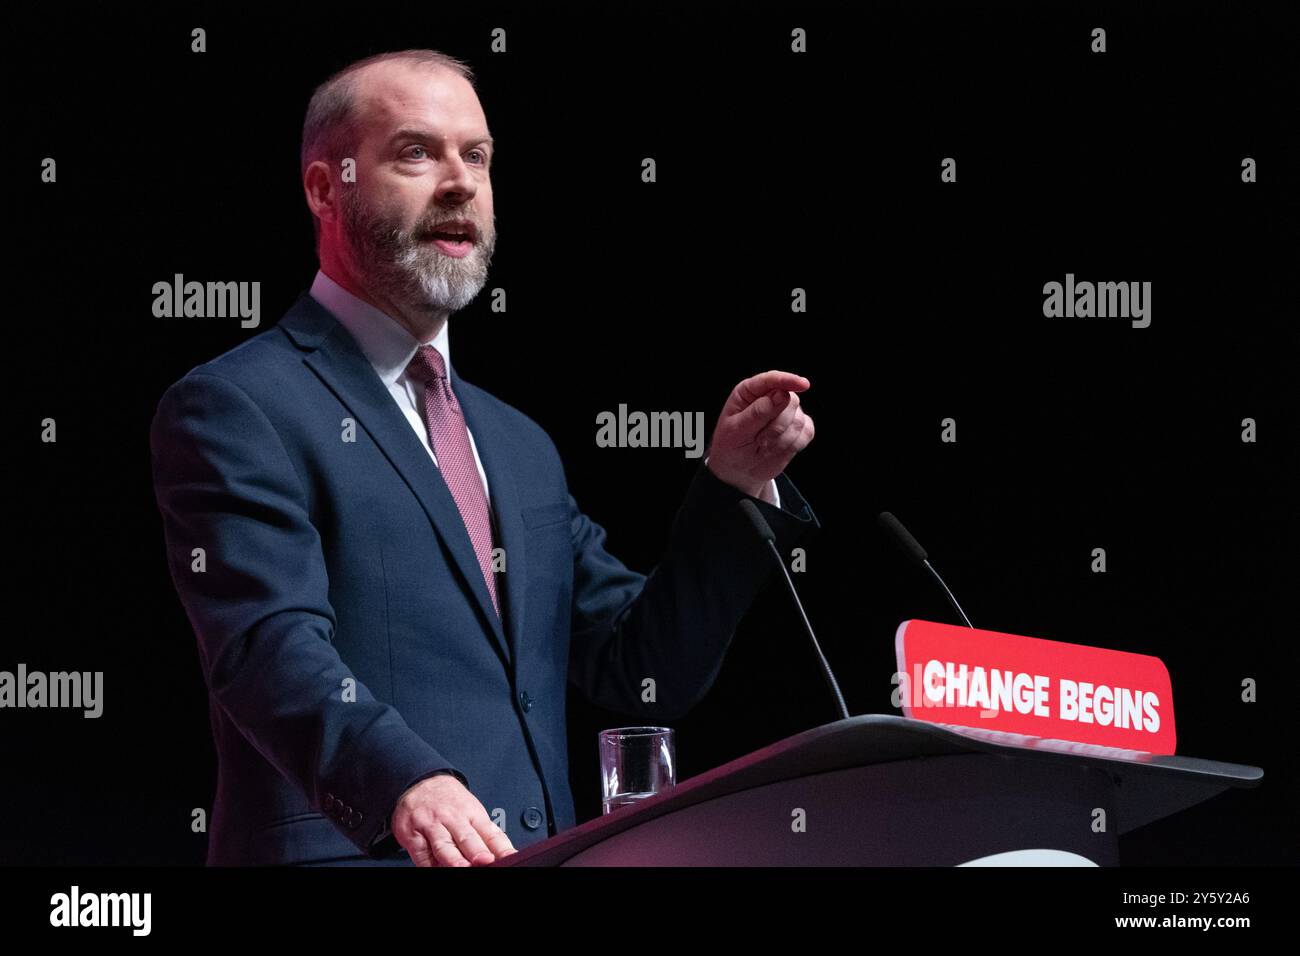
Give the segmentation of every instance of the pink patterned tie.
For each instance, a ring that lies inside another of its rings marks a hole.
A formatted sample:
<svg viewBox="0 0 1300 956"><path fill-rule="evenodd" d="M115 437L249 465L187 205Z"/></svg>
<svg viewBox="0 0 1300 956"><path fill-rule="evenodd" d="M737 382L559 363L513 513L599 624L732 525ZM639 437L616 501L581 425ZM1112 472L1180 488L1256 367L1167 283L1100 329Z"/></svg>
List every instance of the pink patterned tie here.
<svg viewBox="0 0 1300 956"><path fill-rule="evenodd" d="M443 357L434 346L420 345L407 368L414 379L424 382L424 407L425 421L439 469L456 502L473 545L498 617L500 610L491 558L493 539L487 500L476 464L463 414L450 386Z"/></svg>

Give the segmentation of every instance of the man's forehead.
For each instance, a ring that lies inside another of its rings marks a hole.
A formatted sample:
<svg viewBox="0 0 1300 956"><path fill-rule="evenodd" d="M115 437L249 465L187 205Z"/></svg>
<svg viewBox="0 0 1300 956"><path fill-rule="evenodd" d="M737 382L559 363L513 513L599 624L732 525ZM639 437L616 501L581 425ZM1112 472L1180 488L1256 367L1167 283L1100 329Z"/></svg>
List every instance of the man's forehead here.
<svg viewBox="0 0 1300 956"><path fill-rule="evenodd" d="M486 121L477 97L467 80L448 68L399 62L375 64L360 71L357 78L357 112L366 135L386 136L403 127L427 127L452 134L471 128L486 129Z"/></svg>

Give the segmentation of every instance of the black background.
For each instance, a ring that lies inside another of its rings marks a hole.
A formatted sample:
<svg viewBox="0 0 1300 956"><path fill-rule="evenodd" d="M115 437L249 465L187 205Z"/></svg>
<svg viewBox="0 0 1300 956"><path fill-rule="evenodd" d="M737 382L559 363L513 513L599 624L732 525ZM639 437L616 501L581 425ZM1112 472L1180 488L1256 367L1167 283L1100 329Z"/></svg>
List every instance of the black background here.
<svg viewBox="0 0 1300 956"><path fill-rule="evenodd" d="M653 565L695 463L677 450L596 448L594 419L602 409L703 410L709 428L733 384L768 367L806 374L817 437L788 470L823 522L798 585L853 713L889 713L894 629L903 618L952 619L943 597L874 530L875 513L893 510L926 546L978 627L1159 655L1173 676L1180 754L1263 766L1260 789L1226 794L1120 840L1128 864L1296 863L1295 817L1297 248L1300 225L1295 28L1276 5L1200 4L779 4L288 6L236 13L205 6L46 12L11 25L9 174L17 204L9 286L10 612L0 669L104 671L105 715L23 710L0 713L4 776L0 863L201 863L206 837L190 832L191 809L210 806L215 768L194 638L168 577L149 471L148 425L161 392L190 368L271 327L317 268L297 167L302 116L313 87L349 61L384 50L429 46L469 60L497 147L493 179L499 241L487 290L451 323L456 369L544 425L560 449L577 502L609 531L610 550L643 572ZM787 598L771 587L744 622L710 696L675 728L682 779L835 717ZM242 330L237 319L154 319L151 286L180 272L188 279L262 282L262 327ZM1043 318L1042 285L1070 273L1089 281L1152 281L1152 324ZM626 720L570 700L572 775L580 820L599 813L595 731ZM789 52L791 28L808 30L808 54ZM957 158L958 183L940 183L940 160ZM490 29L506 28L508 53L489 52ZM58 159L58 184L39 182L44 157ZM940 419L956 418L958 443L940 443ZM192 27L207 29L208 53L190 53ZM57 444L38 441L44 417L58 420ZM508 313L486 308L494 287L507 289ZM1258 183L1240 182L1244 156L1258 161ZM794 287L807 289L808 313L790 313ZM1092 548L1106 548L1108 573L1091 573ZM1095 26L1107 29L1107 53L1089 52ZM644 156L656 158L658 182L640 182ZM1242 418L1258 421L1258 442L1240 441ZM1258 681L1258 703L1241 702L1242 679Z"/></svg>

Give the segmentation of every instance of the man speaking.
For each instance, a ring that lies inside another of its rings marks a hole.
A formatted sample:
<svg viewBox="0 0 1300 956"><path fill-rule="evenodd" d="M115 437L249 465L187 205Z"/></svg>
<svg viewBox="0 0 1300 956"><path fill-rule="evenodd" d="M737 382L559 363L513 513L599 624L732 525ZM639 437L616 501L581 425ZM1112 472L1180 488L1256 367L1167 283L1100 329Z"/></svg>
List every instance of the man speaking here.
<svg viewBox="0 0 1300 956"><path fill-rule="evenodd" d="M165 390L151 428L153 474L170 572L197 638L219 766L207 860L212 865L333 863L483 865L575 825L564 718L568 681L595 704L658 725L687 713L712 685L737 624L772 570L737 504L747 496L757 501L785 554L818 519L782 471L813 436L813 422L799 407L808 380L779 370L756 375L735 386L718 419L707 456L686 490L660 561L647 577L630 570L604 549L605 532L570 497L557 449L536 422L458 376L449 355L448 318L482 290L495 243L491 177L493 142L467 66L435 51L413 50L362 59L319 86L310 102L302 134L302 183L316 223L320 271L279 324L196 368Z"/></svg>

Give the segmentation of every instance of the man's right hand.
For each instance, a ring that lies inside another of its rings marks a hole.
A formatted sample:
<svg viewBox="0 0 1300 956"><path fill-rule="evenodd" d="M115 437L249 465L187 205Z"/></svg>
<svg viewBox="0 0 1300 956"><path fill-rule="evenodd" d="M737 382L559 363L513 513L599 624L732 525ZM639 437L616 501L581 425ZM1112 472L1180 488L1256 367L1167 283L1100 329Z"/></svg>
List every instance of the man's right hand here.
<svg viewBox="0 0 1300 956"><path fill-rule="evenodd" d="M484 807L458 779L450 774L439 774L419 781L402 795L392 815L392 832L399 844L404 847L417 866L460 866L485 865L517 852L503 831L491 821Z"/></svg>

